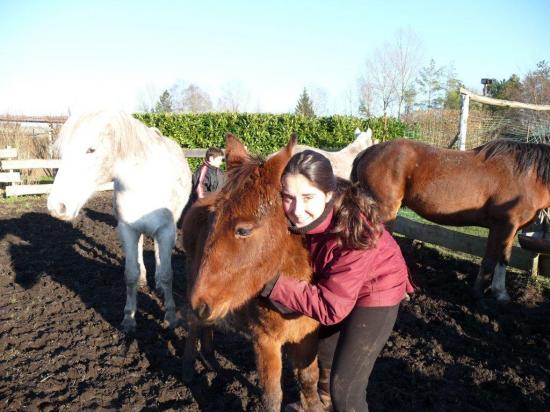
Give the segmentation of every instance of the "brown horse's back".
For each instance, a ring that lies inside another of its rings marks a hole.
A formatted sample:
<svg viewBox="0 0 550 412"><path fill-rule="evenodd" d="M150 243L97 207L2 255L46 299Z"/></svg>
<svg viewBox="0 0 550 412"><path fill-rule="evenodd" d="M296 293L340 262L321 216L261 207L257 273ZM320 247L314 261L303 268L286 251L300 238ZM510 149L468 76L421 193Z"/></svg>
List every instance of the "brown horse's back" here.
<svg viewBox="0 0 550 412"><path fill-rule="evenodd" d="M356 159L352 173L352 180L360 182L380 202L384 220L389 221L395 219L399 208L402 204L410 208L429 220L442 224L490 226L491 220L500 214L504 216L513 208L522 207L517 194L524 192L524 180L515 174L513 163L494 158L487 160L474 150L464 151L437 148L426 144L404 139L399 139L374 146L366 150ZM527 199L528 194L522 197Z"/></svg>

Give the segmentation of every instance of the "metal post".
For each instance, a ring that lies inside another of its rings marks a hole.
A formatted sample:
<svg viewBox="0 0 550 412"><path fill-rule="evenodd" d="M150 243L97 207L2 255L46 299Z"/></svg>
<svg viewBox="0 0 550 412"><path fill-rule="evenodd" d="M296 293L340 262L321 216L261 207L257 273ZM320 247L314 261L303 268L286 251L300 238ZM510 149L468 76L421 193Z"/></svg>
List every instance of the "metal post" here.
<svg viewBox="0 0 550 412"><path fill-rule="evenodd" d="M461 110L459 128L459 147L461 151L467 150L466 149L467 122L468 121L469 109L469 94L461 94Z"/></svg>

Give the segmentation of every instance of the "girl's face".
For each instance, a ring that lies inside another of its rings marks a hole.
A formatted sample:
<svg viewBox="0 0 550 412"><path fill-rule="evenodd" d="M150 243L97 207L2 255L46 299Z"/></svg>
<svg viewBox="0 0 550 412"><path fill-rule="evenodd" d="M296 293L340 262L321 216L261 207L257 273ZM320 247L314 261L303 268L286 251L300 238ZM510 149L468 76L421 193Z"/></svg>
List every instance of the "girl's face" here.
<svg viewBox="0 0 550 412"><path fill-rule="evenodd" d="M301 174L287 174L282 179L282 193L283 207L287 217L295 226L300 227L306 226L321 216L325 208L326 203L330 201L332 197L332 192L326 193L313 185L311 181Z"/></svg>

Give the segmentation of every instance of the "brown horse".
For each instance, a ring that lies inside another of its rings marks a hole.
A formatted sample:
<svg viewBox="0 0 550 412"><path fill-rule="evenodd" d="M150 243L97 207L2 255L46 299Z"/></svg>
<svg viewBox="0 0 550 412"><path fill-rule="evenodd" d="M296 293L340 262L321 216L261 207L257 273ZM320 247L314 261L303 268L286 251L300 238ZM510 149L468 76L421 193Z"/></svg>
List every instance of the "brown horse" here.
<svg viewBox="0 0 550 412"><path fill-rule="evenodd" d="M217 195L194 205L186 215L183 222L184 248L191 261L189 266L191 291L190 301L197 318L207 325L231 313L252 335L260 381L264 392L261 398L267 411L280 411L282 401L281 378L283 345L288 343L289 357L297 373L301 389L301 403L306 410L323 410L316 388L319 372L316 360L318 322L300 315L280 315L268 301L258 298L258 294L266 282L279 272L310 282L312 275L309 258L301 237L289 233L280 195L280 178L296 142L294 136L285 148L265 162L250 157L242 144L231 135L226 135L226 156L228 171L228 180ZM200 324L192 322L184 364L190 366L189 358L197 352L190 347L201 334L210 345L211 335L208 329L199 332Z"/></svg>
<svg viewBox="0 0 550 412"><path fill-rule="evenodd" d="M394 220L401 205L405 205L426 219L441 224L457 226L473 225L490 228L485 254L474 287L476 297L482 296L484 284L494 272L491 287L492 292L498 301L505 302L510 300L505 286L506 266L509 262L514 236L518 230L532 221L540 210L550 206L550 145L524 143L503 139L493 141L469 151L460 151L437 148L414 141L401 139L377 145L367 149L355 159L351 177L351 181L358 181L374 195L381 204L386 222Z"/></svg>

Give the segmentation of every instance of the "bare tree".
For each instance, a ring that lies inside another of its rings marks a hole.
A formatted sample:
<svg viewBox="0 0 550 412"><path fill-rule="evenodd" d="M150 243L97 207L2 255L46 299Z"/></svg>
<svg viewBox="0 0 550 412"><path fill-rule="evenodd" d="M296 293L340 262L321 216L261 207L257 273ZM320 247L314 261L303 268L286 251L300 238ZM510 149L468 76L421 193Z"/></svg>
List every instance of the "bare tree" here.
<svg viewBox="0 0 550 412"><path fill-rule="evenodd" d="M394 73L397 105L397 113L398 119L401 115L406 99L410 99L410 92L417 76L420 64L421 54L421 41L414 31L410 29L399 29L395 35L393 45L388 49L388 53Z"/></svg>
<svg viewBox="0 0 550 412"><path fill-rule="evenodd" d="M393 62L389 50L389 46L386 42L382 48L377 48L371 58L367 59L366 64L366 73L363 78L364 83L361 88L366 87L372 90L373 94L381 106L384 117L386 117L391 105L397 99L396 74L393 66Z"/></svg>
<svg viewBox="0 0 550 412"><path fill-rule="evenodd" d="M368 82L363 78L360 78L359 83L359 108L358 110L359 114L367 118L372 116L374 112L373 101L374 103L374 93L372 84Z"/></svg>
<svg viewBox="0 0 550 412"><path fill-rule="evenodd" d="M213 106L209 95L198 86L194 84L190 84L183 92L183 97L182 101L183 105L183 111L188 112L197 113L208 112L213 110Z"/></svg>
<svg viewBox="0 0 550 412"><path fill-rule="evenodd" d="M145 87L138 91L138 110L142 112L154 112L155 106L159 92L157 88L153 84L149 84L145 86Z"/></svg>
<svg viewBox="0 0 550 412"><path fill-rule="evenodd" d="M237 112L245 110L248 103L248 94L245 90L241 82L230 82L225 84L222 88L222 93L218 101L217 107L219 111L226 112Z"/></svg>
<svg viewBox="0 0 550 412"><path fill-rule="evenodd" d="M523 81L523 97L524 101L535 104L546 104L550 103L550 64L544 60L537 63L537 69L528 72Z"/></svg>
<svg viewBox="0 0 550 412"><path fill-rule="evenodd" d="M307 88L310 99L312 103L313 109L317 116L322 116L328 114L327 100L328 102L328 93L322 87L309 86Z"/></svg>

